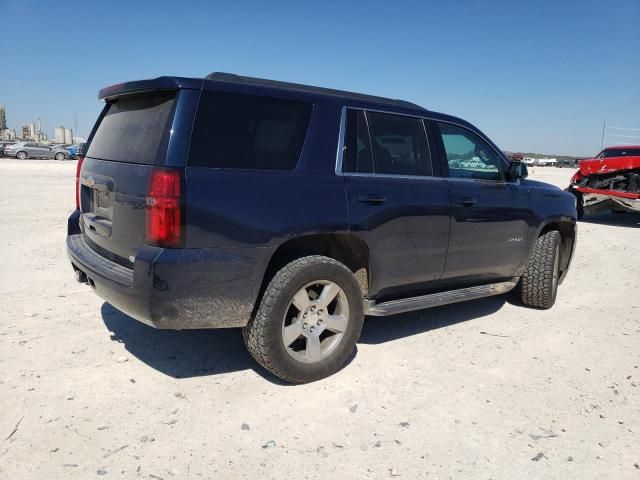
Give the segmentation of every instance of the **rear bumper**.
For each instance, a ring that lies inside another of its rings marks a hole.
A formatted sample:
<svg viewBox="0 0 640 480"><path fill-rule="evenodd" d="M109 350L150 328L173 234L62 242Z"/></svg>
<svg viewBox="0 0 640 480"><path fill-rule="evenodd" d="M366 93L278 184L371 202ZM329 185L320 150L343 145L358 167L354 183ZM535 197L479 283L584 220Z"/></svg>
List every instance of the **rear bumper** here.
<svg viewBox="0 0 640 480"><path fill-rule="evenodd" d="M216 249L164 249L144 245L136 256L133 269L126 268L101 256L91 249L83 239L82 234L70 232L67 238L67 253L74 269L83 273L96 294L118 309L141 322L160 329L187 329L237 327L246 325L252 313L260 286L263 270L259 265L266 265L264 260L269 253L264 249L238 249L224 251Z"/></svg>

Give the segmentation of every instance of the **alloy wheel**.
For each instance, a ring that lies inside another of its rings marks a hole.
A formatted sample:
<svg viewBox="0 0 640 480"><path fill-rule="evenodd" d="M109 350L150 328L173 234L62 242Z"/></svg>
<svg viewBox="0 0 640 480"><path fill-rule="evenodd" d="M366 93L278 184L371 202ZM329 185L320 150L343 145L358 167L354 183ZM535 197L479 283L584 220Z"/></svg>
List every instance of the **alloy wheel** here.
<svg viewBox="0 0 640 480"><path fill-rule="evenodd" d="M282 329L282 340L287 351L292 357L303 363L313 364L324 360L333 354L342 340L347 329L349 318L349 308L346 294L336 283L329 281L316 281L302 288L293 296L283 320Z"/></svg>

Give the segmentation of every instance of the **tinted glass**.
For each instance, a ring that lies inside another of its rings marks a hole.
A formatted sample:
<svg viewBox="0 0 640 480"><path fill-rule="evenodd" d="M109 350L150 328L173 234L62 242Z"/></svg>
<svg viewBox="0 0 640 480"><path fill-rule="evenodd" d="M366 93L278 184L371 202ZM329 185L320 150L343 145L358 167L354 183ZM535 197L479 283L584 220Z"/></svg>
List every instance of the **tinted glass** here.
<svg viewBox="0 0 640 480"><path fill-rule="evenodd" d="M597 158L623 157L626 156L640 156L640 148L610 148L604 150L599 154Z"/></svg>
<svg viewBox="0 0 640 480"><path fill-rule="evenodd" d="M364 112L359 110L347 110L347 118L345 140L345 147L343 155L343 172L364 173L373 173L373 163L370 140L366 122Z"/></svg>
<svg viewBox="0 0 640 480"><path fill-rule="evenodd" d="M428 151L426 135L421 119L381 113L367 112L374 157L374 168L376 174L383 174L425 176L432 175L432 169Z"/></svg>
<svg viewBox="0 0 640 480"><path fill-rule="evenodd" d="M478 136L467 129L446 123L438 123L449 166L449 176L459 178L470 178L490 180L503 180L501 165L502 161L494 149Z"/></svg>
<svg viewBox="0 0 640 480"><path fill-rule="evenodd" d="M175 95L176 92L150 95L121 99L110 105L95 134L86 156L106 160L153 165L157 163L163 163L168 139L168 132Z"/></svg>
<svg viewBox="0 0 640 480"><path fill-rule="evenodd" d="M215 92L203 92L198 108L192 136L189 157L189 165L194 166L221 168L272 170L293 170L297 165L308 127L311 110L311 103L238 94Z"/></svg>

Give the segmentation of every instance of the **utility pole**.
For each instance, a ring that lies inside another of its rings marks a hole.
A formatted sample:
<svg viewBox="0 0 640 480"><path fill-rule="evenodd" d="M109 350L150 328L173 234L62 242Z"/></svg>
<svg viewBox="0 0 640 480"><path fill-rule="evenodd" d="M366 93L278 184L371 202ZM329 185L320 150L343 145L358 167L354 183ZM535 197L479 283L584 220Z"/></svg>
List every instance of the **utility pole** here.
<svg viewBox="0 0 640 480"><path fill-rule="evenodd" d="M601 140L601 150L603 150L604 146L604 142L606 126L606 118L605 116L603 123L602 135Z"/></svg>

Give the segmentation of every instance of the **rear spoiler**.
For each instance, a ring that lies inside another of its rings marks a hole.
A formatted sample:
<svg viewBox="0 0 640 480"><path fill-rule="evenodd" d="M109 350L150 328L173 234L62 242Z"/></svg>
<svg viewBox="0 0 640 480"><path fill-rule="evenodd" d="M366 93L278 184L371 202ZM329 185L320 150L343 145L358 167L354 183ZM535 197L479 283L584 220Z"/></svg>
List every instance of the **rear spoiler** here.
<svg viewBox="0 0 640 480"><path fill-rule="evenodd" d="M99 91L98 98L107 102L123 96L140 93L154 91L161 91L183 89L194 89L199 90L202 88L203 80L199 79L180 77L172 77L164 76L153 79L134 81L117 84L106 87Z"/></svg>

